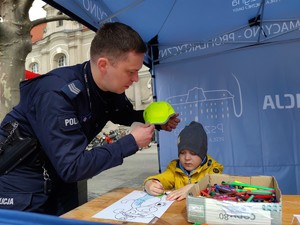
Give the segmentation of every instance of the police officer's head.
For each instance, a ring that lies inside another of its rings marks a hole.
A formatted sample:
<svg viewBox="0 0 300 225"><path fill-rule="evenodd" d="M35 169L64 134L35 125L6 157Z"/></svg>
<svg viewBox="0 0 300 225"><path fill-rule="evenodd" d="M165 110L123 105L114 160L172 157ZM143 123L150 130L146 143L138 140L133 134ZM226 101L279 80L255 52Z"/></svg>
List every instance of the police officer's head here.
<svg viewBox="0 0 300 225"><path fill-rule="evenodd" d="M118 22L114 23L105 23L98 31L92 42L90 51L91 57L91 68L94 80L99 88L104 91L108 91L120 94L125 92L133 83L138 81L138 72L143 65L144 55L147 50L146 46L139 34L129 26Z"/></svg>
<svg viewBox="0 0 300 225"><path fill-rule="evenodd" d="M147 47L139 34L129 26L118 22L113 23L107 23L102 26L97 32L91 44L90 54L91 58L95 63L100 56L108 57L112 61L114 61L127 54L127 53L132 51L138 53L143 53L143 54L147 51Z"/></svg>

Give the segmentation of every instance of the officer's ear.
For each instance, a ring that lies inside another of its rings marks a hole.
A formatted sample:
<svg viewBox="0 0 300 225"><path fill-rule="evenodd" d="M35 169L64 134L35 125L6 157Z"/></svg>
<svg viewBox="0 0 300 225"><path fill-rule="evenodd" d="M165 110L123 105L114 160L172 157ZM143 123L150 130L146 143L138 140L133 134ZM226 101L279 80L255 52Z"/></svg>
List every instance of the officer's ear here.
<svg viewBox="0 0 300 225"><path fill-rule="evenodd" d="M100 57L97 61L97 67L101 73L106 72L107 68L107 67L109 64L109 63L108 59L104 57Z"/></svg>

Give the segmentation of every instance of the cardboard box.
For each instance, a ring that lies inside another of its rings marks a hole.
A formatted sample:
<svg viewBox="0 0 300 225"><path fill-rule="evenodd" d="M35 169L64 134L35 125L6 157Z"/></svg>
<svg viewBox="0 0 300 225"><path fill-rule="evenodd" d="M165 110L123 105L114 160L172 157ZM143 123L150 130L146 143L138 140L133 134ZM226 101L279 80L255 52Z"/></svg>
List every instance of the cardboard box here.
<svg viewBox="0 0 300 225"><path fill-rule="evenodd" d="M221 224L282 224L282 211L281 192L278 186L278 184L275 178L271 176L235 176L223 174L208 174L189 190L186 200L188 222L194 223ZM277 201L276 203L254 202L241 202L218 200L211 198L203 197L199 195L200 191L206 189L208 184L214 185L215 184L221 184L223 181L228 182L232 182L237 180L248 184L274 188Z"/></svg>

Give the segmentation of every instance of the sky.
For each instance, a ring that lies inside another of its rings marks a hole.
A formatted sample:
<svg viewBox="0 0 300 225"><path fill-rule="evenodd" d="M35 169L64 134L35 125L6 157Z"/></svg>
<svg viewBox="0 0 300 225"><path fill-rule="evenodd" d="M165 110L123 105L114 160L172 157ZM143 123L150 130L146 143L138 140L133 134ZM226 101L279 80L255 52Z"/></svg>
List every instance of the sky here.
<svg viewBox="0 0 300 225"><path fill-rule="evenodd" d="M44 6L46 3L44 1L40 0L35 0L32 5L32 6L29 11L29 17L31 21L37 19L42 18L46 16L46 11L41 7Z"/></svg>

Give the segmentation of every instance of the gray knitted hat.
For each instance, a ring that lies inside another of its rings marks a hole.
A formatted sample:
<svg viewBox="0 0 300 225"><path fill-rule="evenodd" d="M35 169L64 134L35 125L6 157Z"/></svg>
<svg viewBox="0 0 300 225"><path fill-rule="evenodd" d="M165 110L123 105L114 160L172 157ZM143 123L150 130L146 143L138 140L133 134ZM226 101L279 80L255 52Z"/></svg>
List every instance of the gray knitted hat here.
<svg viewBox="0 0 300 225"><path fill-rule="evenodd" d="M207 153L207 135L203 127L200 123L193 121L181 131L178 137L178 142L177 140L178 148L178 156L180 152L180 151L186 149L194 152L203 160Z"/></svg>

